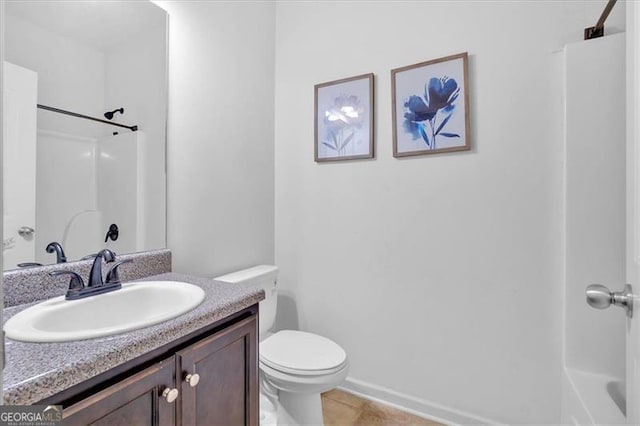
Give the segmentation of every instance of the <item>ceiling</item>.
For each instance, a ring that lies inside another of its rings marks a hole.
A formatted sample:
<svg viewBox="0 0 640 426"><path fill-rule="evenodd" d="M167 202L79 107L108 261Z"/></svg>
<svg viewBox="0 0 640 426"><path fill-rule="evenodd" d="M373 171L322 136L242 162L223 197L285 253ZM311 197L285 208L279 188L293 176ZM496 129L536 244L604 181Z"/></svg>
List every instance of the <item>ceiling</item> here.
<svg viewBox="0 0 640 426"><path fill-rule="evenodd" d="M5 2L5 9L6 13L30 22L57 34L80 40L85 44L103 51L151 28L166 24L167 14L163 9L148 1L126 1L108 0L94 1L90 0L82 1L64 1L10 0Z"/></svg>

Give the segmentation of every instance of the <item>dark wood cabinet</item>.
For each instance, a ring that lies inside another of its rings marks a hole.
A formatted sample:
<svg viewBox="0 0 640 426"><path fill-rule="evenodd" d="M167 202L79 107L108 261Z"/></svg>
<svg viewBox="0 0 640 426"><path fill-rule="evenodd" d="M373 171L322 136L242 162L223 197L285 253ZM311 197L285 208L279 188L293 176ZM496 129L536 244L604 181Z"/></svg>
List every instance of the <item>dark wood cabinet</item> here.
<svg viewBox="0 0 640 426"><path fill-rule="evenodd" d="M220 333L203 340L181 351L176 354L176 371L180 372L181 407L179 415L181 424L191 426L201 425L220 426L247 425L258 426L259 396L257 369L249 367L256 364L256 352L253 347L256 340L256 328L254 322L245 321L229 328ZM187 381L187 376L196 374L200 377L195 387Z"/></svg>
<svg viewBox="0 0 640 426"><path fill-rule="evenodd" d="M46 401L63 404L64 409L63 416L65 425L126 425L173 426L188 425L259 426L259 388L257 354L258 344L257 311L248 317L240 319L227 326L213 329L174 347L159 361L155 359L120 372L111 379L102 383L97 383L77 396L63 401ZM199 380L192 380L195 374Z"/></svg>
<svg viewBox="0 0 640 426"><path fill-rule="evenodd" d="M64 410L63 417L65 425L96 425L104 426L111 425L115 426L130 425L162 425L170 426L175 425L176 418L174 404L168 402L161 395L164 390L174 388L175 378L174 358L160 362L138 373L119 383L115 384L76 404Z"/></svg>

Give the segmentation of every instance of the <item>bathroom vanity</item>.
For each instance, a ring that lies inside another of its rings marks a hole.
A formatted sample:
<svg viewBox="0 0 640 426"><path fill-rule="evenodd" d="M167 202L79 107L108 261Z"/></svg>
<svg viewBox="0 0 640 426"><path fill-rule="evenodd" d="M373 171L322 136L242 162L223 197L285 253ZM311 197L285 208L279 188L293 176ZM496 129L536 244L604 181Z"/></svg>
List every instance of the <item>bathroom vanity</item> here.
<svg viewBox="0 0 640 426"><path fill-rule="evenodd" d="M149 362L134 360L109 372L107 376L114 375L112 379L103 377L81 387L90 387L85 391L72 389L42 402L63 404L65 424L74 425L101 424L193 425L208 424L235 425L258 425L258 393L256 363L256 315L252 309L240 311L238 318L224 322L213 330L206 331L183 344L167 345Z"/></svg>
<svg viewBox="0 0 640 426"><path fill-rule="evenodd" d="M200 286L206 293L205 301L193 310L176 318L153 326L103 338L57 343L28 343L6 339L6 364L3 383L5 404L59 404L63 406L64 424L152 424L157 425L238 424L255 425L259 424L258 339L258 302L265 298L262 290L218 283L212 280L165 272L142 280L182 281ZM6 320L34 303L9 307L4 310Z"/></svg>

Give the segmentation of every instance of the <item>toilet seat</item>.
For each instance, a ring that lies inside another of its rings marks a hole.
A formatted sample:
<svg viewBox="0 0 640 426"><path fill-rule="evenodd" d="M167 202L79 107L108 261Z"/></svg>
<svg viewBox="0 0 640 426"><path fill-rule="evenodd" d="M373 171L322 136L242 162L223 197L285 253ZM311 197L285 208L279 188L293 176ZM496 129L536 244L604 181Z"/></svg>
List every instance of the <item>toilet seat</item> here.
<svg viewBox="0 0 640 426"><path fill-rule="evenodd" d="M347 361L343 366L331 373L327 373L303 374L281 371L281 368L275 369L260 361L259 368L261 373L268 384L278 390L280 396L283 391L296 394L319 394L334 388L346 378L349 370L349 364Z"/></svg>
<svg viewBox="0 0 640 426"><path fill-rule="evenodd" d="M260 363L280 372L296 375L309 376L328 375L339 371L344 368L347 363L347 357L345 352L339 345L327 338L310 333L292 330L282 330L267 338L260 343Z"/></svg>
<svg viewBox="0 0 640 426"><path fill-rule="evenodd" d="M338 366L331 369L321 370L314 370L310 371L300 370L289 368L275 364L266 362L260 359L260 368L264 370L263 366L276 371L282 373L294 376L323 376L332 374L338 372L344 368L347 363L346 362Z"/></svg>

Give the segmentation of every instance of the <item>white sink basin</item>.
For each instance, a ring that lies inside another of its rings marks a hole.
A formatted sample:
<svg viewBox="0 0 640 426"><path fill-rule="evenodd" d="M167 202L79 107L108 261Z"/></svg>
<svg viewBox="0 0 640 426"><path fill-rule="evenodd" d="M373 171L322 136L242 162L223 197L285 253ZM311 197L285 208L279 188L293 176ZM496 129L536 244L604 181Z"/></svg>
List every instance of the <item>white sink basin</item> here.
<svg viewBox="0 0 640 426"><path fill-rule="evenodd" d="M29 342L57 342L72 341L113 335L159 323L179 316L190 311L199 305L205 298L205 292L199 287L188 283L167 281L150 281L144 282L123 284L120 290L76 300L65 300L64 296L54 298L25 309L9 319L4 326L5 335L11 339Z"/></svg>

